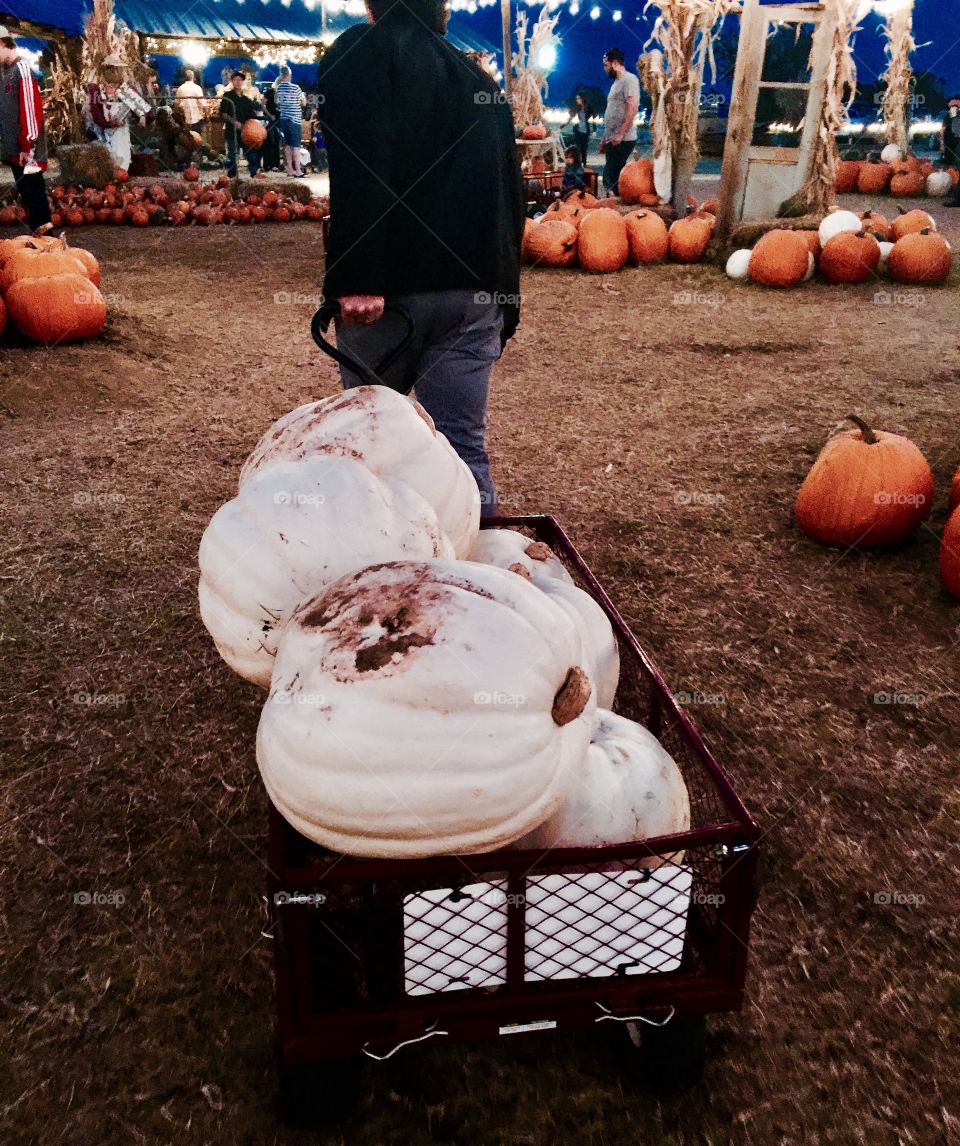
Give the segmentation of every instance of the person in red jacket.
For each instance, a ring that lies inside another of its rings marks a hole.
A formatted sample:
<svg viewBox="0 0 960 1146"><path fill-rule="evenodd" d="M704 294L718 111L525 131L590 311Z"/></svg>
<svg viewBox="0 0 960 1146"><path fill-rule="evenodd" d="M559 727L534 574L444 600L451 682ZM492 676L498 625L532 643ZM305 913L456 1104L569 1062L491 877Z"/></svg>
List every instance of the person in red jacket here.
<svg viewBox="0 0 960 1146"><path fill-rule="evenodd" d="M43 175L47 165L47 155L43 129L43 106L39 86L28 64L21 56L15 41L6 27L0 25L0 144L3 160L11 166L17 191L26 210L31 229L36 230L50 223L51 216Z"/></svg>

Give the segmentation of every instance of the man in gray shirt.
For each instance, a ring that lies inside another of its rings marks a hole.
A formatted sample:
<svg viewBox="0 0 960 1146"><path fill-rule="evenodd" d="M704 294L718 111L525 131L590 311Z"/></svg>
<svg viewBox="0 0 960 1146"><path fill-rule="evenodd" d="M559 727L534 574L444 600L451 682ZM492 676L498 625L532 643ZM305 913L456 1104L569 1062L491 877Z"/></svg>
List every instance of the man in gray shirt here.
<svg viewBox="0 0 960 1146"><path fill-rule="evenodd" d="M604 120L603 136L599 147L606 160L603 176L605 191L616 195L619 177L635 146L637 137L636 118L639 107L640 89L638 77L626 70L624 53L618 48L612 48L605 54L603 63L605 72L614 82L609 93Z"/></svg>

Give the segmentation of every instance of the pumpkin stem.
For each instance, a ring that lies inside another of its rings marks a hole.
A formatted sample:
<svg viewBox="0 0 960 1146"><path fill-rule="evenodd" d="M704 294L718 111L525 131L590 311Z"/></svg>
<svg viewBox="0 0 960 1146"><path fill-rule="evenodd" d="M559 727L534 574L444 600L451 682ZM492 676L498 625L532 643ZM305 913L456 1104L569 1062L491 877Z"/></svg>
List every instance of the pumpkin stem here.
<svg viewBox="0 0 960 1146"><path fill-rule="evenodd" d="M870 445L877 444L879 440L869 425L862 419L856 415L847 415L847 419L853 422L861 432L863 443Z"/></svg>
<svg viewBox="0 0 960 1146"><path fill-rule="evenodd" d="M573 665L568 672L563 684L555 695L552 711L553 719L558 726L563 726L571 722L581 715L589 700L592 690L589 678L582 668Z"/></svg>
<svg viewBox="0 0 960 1146"><path fill-rule="evenodd" d="M53 223L49 222L42 225L33 232L33 237L42 237L49 231L53 229Z"/></svg>
<svg viewBox="0 0 960 1146"><path fill-rule="evenodd" d="M897 210L900 215L903 215L907 213L906 209L902 205L898 204L897 206Z"/></svg>

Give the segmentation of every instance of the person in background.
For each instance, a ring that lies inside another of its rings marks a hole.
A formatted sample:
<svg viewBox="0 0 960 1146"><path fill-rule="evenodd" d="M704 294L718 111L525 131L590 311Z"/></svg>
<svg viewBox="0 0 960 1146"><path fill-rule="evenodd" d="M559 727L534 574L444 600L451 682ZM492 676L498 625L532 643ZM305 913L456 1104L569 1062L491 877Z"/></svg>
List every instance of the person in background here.
<svg viewBox="0 0 960 1146"><path fill-rule="evenodd" d="M588 160L589 137L592 131L585 99L582 93L578 92L575 97L575 109L569 117L567 123L576 122L574 133L576 144L581 153L581 166L586 167Z"/></svg>
<svg viewBox="0 0 960 1146"><path fill-rule="evenodd" d="M227 174L232 178L236 177L238 172L238 155L243 145L241 135L243 124L249 119L259 117L260 105L243 92L247 76L242 71L235 71L231 77L231 86L226 89L221 100L220 111L225 127L227 150ZM245 149L244 153L248 163L250 178L255 178L260 168L261 152L255 149Z"/></svg>
<svg viewBox="0 0 960 1146"><path fill-rule="evenodd" d="M175 95L176 102L183 108L185 120L188 130L201 132L204 116L202 100L204 95L202 87L195 82L195 74L193 70L187 68L184 73L186 79L178 88Z"/></svg>
<svg viewBox="0 0 960 1146"><path fill-rule="evenodd" d="M960 169L960 94L950 99L942 127L944 163L950 167ZM960 207L960 186L955 185L953 191L944 201L944 206L955 207Z"/></svg>
<svg viewBox="0 0 960 1146"><path fill-rule="evenodd" d="M89 83L87 90L87 117L98 130L111 153L116 167L127 172L132 158L130 124L135 114L118 96L118 90L123 81L123 61L118 55L109 55L102 62L103 83ZM139 120L141 127L146 125L145 117Z"/></svg>
<svg viewBox="0 0 960 1146"><path fill-rule="evenodd" d="M397 314L384 313L385 303L404 307L415 322L414 340L383 380L399 389L415 388L417 398L476 477L482 515L496 514L496 498L485 441L487 405L492 368L519 321L520 253L526 211L510 106L494 79L445 40L447 13L443 0L366 0L372 24L352 26L340 34L319 63L320 118L330 162L331 217L323 294L341 305L336 337L341 350L372 367L396 346L405 329ZM344 387L359 385L363 380L347 368L340 371Z"/></svg>
<svg viewBox="0 0 960 1146"><path fill-rule="evenodd" d="M3 159L12 168L16 189L27 215L30 228L35 231L52 223L43 174L47 166L47 153L43 127L43 106L39 86L26 61L22 59L15 41L6 27L0 24L0 143Z"/></svg>
<svg viewBox="0 0 960 1146"><path fill-rule="evenodd" d="M262 166L265 171L279 170L281 165L280 154L282 143L276 94L276 84L267 87L263 95L263 106L268 132L267 139L262 149Z"/></svg>
<svg viewBox="0 0 960 1146"><path fill-rule="evenodd" d="M636 144L637 134L635 121L639 109L640 85L638 77L626 69L624 53L618 48L612 48L604 55L603 64L606 75L614 80L608 96L600 148L606 160L603 178L607 195L617 195L619 176Z"/></svg>
<svg viewBox="0 0 960 1146"><path fill-rule="evenodd" d="M581 189L585 189L584 167L581 161L582 153L578 146L566 148L564 155L565 164L562 181L562 187L563 191Z"/></svg>
<svg viewBox="0 0 960 1146"><path fill-rule="evenodd" d="M287 175L298 178L304 177L300 160L300 149L302 145L303 110L306 103L306 96L300 87L292 81L290 68L285 66L281 69L276 91L280 131L283 138Z"/></svg>

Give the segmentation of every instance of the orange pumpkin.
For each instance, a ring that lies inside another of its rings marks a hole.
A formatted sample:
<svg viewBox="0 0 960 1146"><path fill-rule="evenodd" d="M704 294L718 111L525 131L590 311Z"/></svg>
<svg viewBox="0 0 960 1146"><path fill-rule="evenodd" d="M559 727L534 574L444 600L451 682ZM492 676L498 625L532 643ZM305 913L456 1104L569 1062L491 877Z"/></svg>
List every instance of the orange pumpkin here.
<svg viewBox="0 0 960 1146"><path fill-rule="evenodd" d="M954 597L960 598L960 509L954 508L949 518L942 534L939 557L941 576L945 586Z"/></svg>
<svg viewBox="0 0 960 1146"><path fill-rule="evenodd" d="M915 198L926 194L926 177L922 170L900 168L894 172L890 184L890 194L896 197L909 198Z"/></svg>
<svg viewBox="0 0 960 1146"><path fill-rule="evenodd" d="M653 162L648 158L643 158L625 165L619 178L618 185L619 196L625 204L636 204L641 202L643 197L655 193L653 170Z"/></svg>
<svg viewBox="0 0 960 1146"><path fill-rule="evenodd" d="M586 214L579 227L578 254L580 264L585 270L595 273L611 273L620 270L626 263L630 249L626 224L623 217L615 210L601 207Z"/></svg>
<svg viewBox="0 0 960 1146"><path fill-rule="evenodd" d="M798 286L805 279L809 268L810 248L807 241L799 231L776 229L765 233L754 247L749 264L749 276L752 281L768 287L786 288Z"/></svg>
<svg viewBox="0 0 960 1146"><path fill-rule="evenodd" d="M887 261L888 271L891 277L897 281L908 283L942 283L949 277L952 266L952 252L948 242L935 232L925 229L905 235L895 243Z"/></svg>
<svg viewBox="0 0 960 1146"><path fill-rule="evenodd" d="M691 216L676 220L670 227L668 235L668 247L670 258L677 262L691 264L701 261L712 238L713 228L708 217Z"/></svg>
<svg viewBox="0 0 960 1146"><path fill-rule="evenodd" d="M195 182L199 181L200 175L199 169L195 166L191 165L186 168L183 173L184 179L188 182Z"/></svg>
<svg viewBox="0 0 960 1146"><path fill-rule="evenodd" d="M807 535L822 543L847 547L873 547L892 544L912 535L930 511L934 492L933 477L926 459L914 444L901 435L872 430L863 420L851 415L857 429L839 433L828 441L800 488L796 504L796 514L799 525Z"/></svg>
<svg viewBox="0 0 960 1146"><path fill-rule="evenodd" d="M102 294L87 278L75 273L64 273L42 278L20 279L11 285L5 296L10 318L27 337L36 342L51 345L94 338L102 331L106 320L106 306Z"/></svg>
<svg viewBox="0 0 960 1146"><path fill-rule="evenodd" d="M879 244L873 236L866 233L847 231L836 235L825 244L820 256L819 269L828 281L835 284L849 284L862 283L874 276L880 263L881 253Z"/></svg>
<svg viewBox="0 0 960 1146"><path fill-rule="evenodd" d="M578 226L585 214L585 209L574 200L565 201L557 200L546 210L545 217L550 219L559 218Z"/></svg>
<svg viewBox="0 0 960 1146"><path fill-rule="evenodd" d="M241 140L244 148L251 150L260 150L267 137L267 130L262 122L251 117L245 121L241 129Z"/></svg>
<svg viewBox="0 0 960 1146"><path fill-rule="evenodd" d="M896 242L905 235L928 229L935 232L937 228L935 220L925 211L918 209L907 211L898 206L898 216L893 219L891 226L891 241Z"/></svg>
<svg viewBox="0 0 960 1146"><path fill-rule="evenodd" d="M589 192L581 189L566 196L564 202L570 204L577 206L584 210L591 210L599 206L601 202L598 198Z"/></svg>
<svg viewBox="0 0 960 1146"><path fill-rule="evenodd" d="M114 178L117 182L123 183L128 181L129 177L129 172L126 170L119 167L115 169Z"/></svg>
<svg viewBox="0 0 960 1146"><path fill-rule="evenodd" d="M660 215L651 211L640 210L624 216L624 220L627 230L630 262L635 265L648 265L663 261L667 255L669 247L669 236L667 227Z"/></svg>
<svg viewBox="0 0 960 1146"><path fill-rule="evenodd" d="M57 246L43 248L32 245L25 245L13 251L6 260L0 273L0 287L5 295L13 284L21 280L31 280L66 274L79 274L86 278L88 274L86 264L62 243L58 242Z"/></svg>
<svg viewBox="0 0 960 1146"><path fill-rule="evenodd" d="M541 222L537 223L527 237L527 252L529 260L533 264L554 267L568 267L577 260L578 229L567 220L544 218ZM255 207L254 213L264 209Z"/></svg>
<svg viewBox="0 0 960 1146"><path fill-rule="evenodd" d="M884 163L863 162L859 167L857 182L857 190L863 194L876 194L885 192L890 184L893 172L891 165Z"/></svg>
<svg viewBox="0 0 960 1146"><path fill-rule="evenodd" d="M10 239L0 241L0 268L1 270L6 260L16 251L26 247L37 249L54 249L61 246L61 240L39 231L31 235L20 235Z"/></svg>
<svg viewBox="0 0 960 1146"><path fill-rule="evenodd" d="M880 242L890 241L891 226L889 222L881 213L871 210L867 210L858 215L864 223L868 233L873 235Z"/></svg>
<svg viewBox="0 0 960 1146"><path fill-rule="evenodd" d="M547 129L541 122L534 124L528 124L523 127L521 134L521 138L528 140L541 140L546 138L548 133Z"/></svg>
<svg viewBox="0 0 960 1146"><path fill-rule="evenodd" d="M815 261L819 259L821 252L821 244L818 230L800 230L796 232L803 237L809 251L814 257Z"/></svg>
<svg viewBox="0 0 960 1146"><path fill-rule="evenodd" d="M839 193L849 193L857 190L859 172L861 165L859 161L844 160L839 163L836 177L835 190Z"/></svg>

